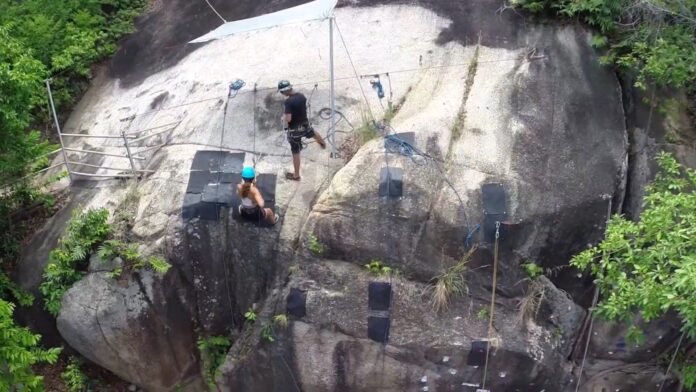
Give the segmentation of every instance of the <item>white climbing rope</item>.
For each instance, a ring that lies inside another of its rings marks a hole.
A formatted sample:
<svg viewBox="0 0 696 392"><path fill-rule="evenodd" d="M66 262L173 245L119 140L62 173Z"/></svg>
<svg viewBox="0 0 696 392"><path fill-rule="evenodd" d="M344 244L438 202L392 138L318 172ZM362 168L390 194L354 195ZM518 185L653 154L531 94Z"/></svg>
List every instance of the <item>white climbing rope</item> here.
<svg viewBox="0 0 696 392"><path fill-rule="evenodd" d="M227 23L227 22L221 15L212 5L209 1L210 0L204 0L211 9L223 22L223 23Z"/></svg>

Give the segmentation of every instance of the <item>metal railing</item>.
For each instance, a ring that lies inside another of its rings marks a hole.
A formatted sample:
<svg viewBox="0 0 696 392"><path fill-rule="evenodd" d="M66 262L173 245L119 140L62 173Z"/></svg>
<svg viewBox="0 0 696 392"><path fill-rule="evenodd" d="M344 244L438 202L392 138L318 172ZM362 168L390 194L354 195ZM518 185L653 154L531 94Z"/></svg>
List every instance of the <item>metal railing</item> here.
<svg viewBox="0 0 696 392"><path fill-rule="evenodd" d="M132 132L122 131L120 135L77 134L73 133L63 133L60 126L55 108L49 79L46 79L46 85L50 106L57 131L61 148L43 155L42 157L60 152L63 157L63 161L31 174L36 175L61 166L65 165L72 185L76 177L101 178L139 178L141 174L154 172L154 171L136 167L136 161L144 161L147 159L141 154L163 147L166 143L146 147L135 152L131 149L144 147L133 145L172 130L182 122L180 120ZM122 145L112 146L126 150L123 154L77 148L67 147L64 140L66 138L119 139L123 141ZM70 160L66 152L73 152L127 159L130 167L114 167ZM115 174L86 173L74 169L81 166L94 168L109 171L116 171L121 173ZM160 128L164 129L145 135L141 134Z"/></svg>

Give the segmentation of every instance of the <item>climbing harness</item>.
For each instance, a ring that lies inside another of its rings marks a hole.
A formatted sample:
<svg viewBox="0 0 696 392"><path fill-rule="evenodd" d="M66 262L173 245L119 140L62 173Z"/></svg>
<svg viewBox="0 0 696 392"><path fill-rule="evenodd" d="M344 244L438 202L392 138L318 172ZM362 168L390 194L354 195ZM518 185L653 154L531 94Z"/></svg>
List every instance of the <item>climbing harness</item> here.
<svg viewBox="0 0 696 392"><path fill-rule="evenodd" d="M493 328L493 324L495 308L495 301L497 282L498 253L499 251L499 236L500 222L496 220L496 227L494 247L494 251L493 274L491 298L489 312L489 319L487 335L487 345L483 377L481 389L485 389L487 374L491 338L491 332Z"/></svg>
<svg viewBox="0 0 696 392"><path fill-rule="evenodd" d="M231 83L230 83L229 87L228 98L235 98L238 93L246 84L242 79L238 79Z"/></svg>

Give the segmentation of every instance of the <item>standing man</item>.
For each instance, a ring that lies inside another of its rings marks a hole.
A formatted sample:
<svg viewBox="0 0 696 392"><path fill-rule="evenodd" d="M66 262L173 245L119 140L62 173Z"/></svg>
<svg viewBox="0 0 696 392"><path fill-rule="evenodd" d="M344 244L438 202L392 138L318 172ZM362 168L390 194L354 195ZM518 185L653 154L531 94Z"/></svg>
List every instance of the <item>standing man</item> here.
<svg viewBox="0 0 696 392"><path fill-rule="evenodd" d="M323 150L326 148L326 144L321 136L314 131L308 120L307 113L307 98L301 93L295 92L290 82L286 80L281 80L278 84L278 91L283 95L287 97L284 103L284 113L282 119L284 128L287 133L288 142L290 143L293 161L294 173L286 172L286 178L291 180L300 181L300 152L302 148L302 138L314 138Z"/></svg>

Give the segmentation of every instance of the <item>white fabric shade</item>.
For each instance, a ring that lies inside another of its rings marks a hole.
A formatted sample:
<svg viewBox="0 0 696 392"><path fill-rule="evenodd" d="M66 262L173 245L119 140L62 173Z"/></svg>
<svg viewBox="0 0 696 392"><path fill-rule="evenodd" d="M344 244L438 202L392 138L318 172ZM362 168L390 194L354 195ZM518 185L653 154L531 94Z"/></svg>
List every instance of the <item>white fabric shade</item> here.
<svg viewBox="0 0 696 392"><path fill-rule="evenodd" d="M233 34L305 21L329 18L338 1L336 0L316 0L311 2L272 13L246 19L235 21L225 23L214 30L200 37L189 42L190 43L199 43L217 39Z"/></svg>

